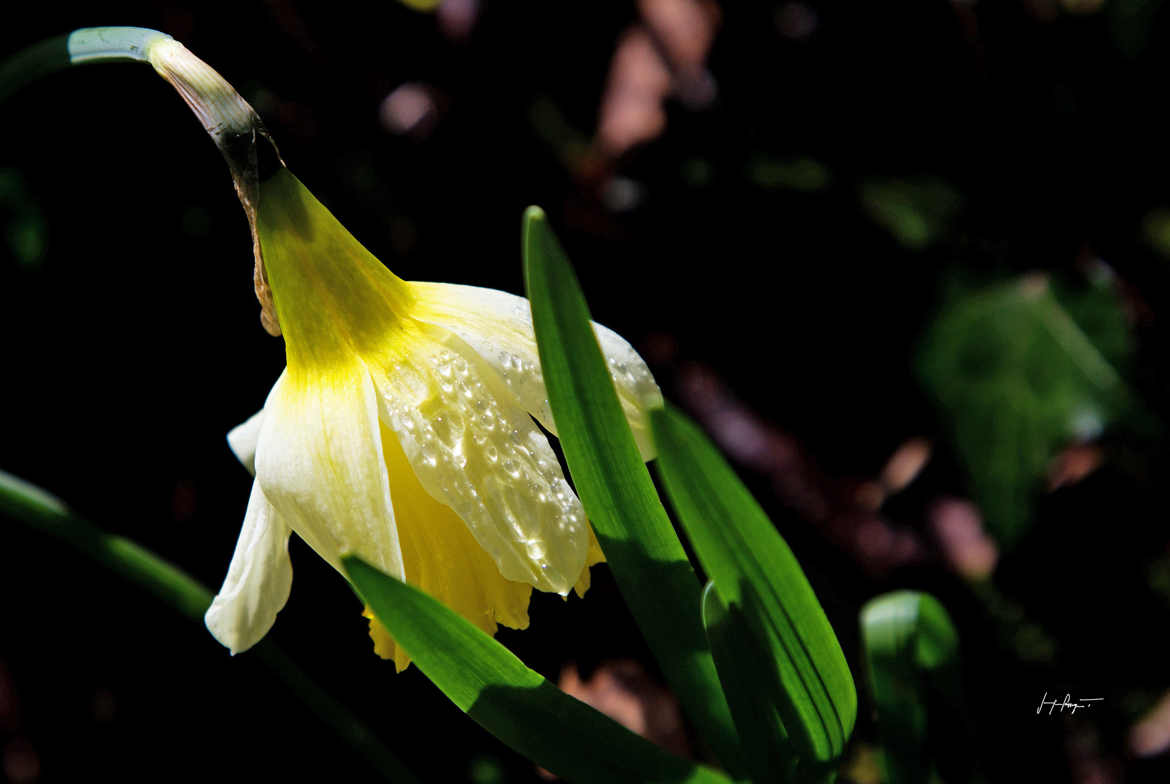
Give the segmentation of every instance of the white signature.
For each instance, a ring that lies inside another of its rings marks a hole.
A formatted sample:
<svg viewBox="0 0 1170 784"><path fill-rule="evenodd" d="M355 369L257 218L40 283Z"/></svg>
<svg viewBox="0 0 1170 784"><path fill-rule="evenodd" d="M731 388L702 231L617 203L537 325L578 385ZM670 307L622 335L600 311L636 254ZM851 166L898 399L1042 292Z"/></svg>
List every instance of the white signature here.
<svg viewBox="0 0 1170 784"><path fill-rule="evenodd" d="M1089 707L1094 703L1102 701L1103 697L1082 698L1072 701L1070 694L1066 693L1062 701L1055 697L1051 700L1047 700L1047 692L1045 692L1039 706L1036 710L1037 716L1043 711L1045 707L1048 707L1048 715L1051 715L1057 708L1062 714L1068 708L1073 716L1078 709L1083 709Z"/></svg>

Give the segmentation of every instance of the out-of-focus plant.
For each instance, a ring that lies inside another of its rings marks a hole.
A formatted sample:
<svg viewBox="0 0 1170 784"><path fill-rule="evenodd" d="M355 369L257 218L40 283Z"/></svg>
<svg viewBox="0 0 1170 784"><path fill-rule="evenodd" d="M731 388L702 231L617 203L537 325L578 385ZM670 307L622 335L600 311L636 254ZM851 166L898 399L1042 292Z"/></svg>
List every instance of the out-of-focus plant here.
<svg viewBox="0 0 1170 784"><path fill-rule="evenodd" d="M44 217L30 198L23 179L17 171L6 169L0 171L0 234L11 255L22 265L35 266L43 257L48 241L48 230Z"/></svg>
<svg viewBox="0 0 1170 784"><path fill-rule="evenodd" d="M963 716L963 700L958 668L958 636L947 612L937 600L926 594L910 591L900 591L875 598L866 604L859 617L868 677L867 682L874 706L883 747L883 767L887 784L926 784L933 779L935 764L929 745L930 726L942 723L941 706L951 715Z"/></svg>
<svg viewBox="0 0 1170 784"><path fill-rule="evenodd" d="M961 194L943 180L933 177L907 179L871 179L862 183L859 191L862 206L872 219L888 231L902 245L913 250L920 250L936 242L946 230L964 202Z"/></svg>
<svg viewBox="0 0 1170 784"><path fill-rule="evenodd" d="M1096 438L1125 411L1132 398L1117 368L1126 360L1131 345L1123 313L1107 279L1101 278L1083 292L1061 292L1044 277L1034 276L957 296L928 329L918 360L919 375L939 405L990 531L1007 546L1021 538L1031 520L1034 501L1051 460L1065 445Z"/></svg>

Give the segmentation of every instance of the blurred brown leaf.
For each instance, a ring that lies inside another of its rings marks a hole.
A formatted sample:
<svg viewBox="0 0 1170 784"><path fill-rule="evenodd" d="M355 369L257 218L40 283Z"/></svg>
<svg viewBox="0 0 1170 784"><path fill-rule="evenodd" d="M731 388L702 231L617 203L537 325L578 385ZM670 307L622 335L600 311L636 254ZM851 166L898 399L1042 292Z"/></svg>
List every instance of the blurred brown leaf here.
<svg viewBox="0 0 1170 784"><path fill-rule="evenodd" d="M648 32L642 26L634 26L627 30L620 39L612 61L608 83L602 101L597 142L607 156L616 158L631 147L657 137L665 127L666 119L662 104L671 87L671 78L669 70L655 48Z"/></svg>
<svg viewBox="0 0 1170 784"><path fill-rule="evenodd" d="M610 70L600 109L596 144L601 155L610 159L618 158L632 147L654 139L664 131L667 118L662 104L673 93L692 109L708 106L714 98L714 82L704 66L719 22L719 8L712 3L695 0L640 0L639 7L643 21L628 28L620 38L611 61Z"/></svg>
<svg viewBox="0 0 1170 784"><path fill-rule="evenodd" d="M852 555L871 574L881 575L895 568L922 560L926 550L919 536L907 527L893 525L878 512L891 488L882 480L827 477L794 438L766 421L736 398L710 367L694 362L678 362L673 353L678 349L668 340L659 340L649 347L648 354L659 361L674 364L679 401L692 412L731 460L768 477L780 502L821 527L826 536ZM930 455L928 443L909 440L900 456L897 452L886 465L893 485L908 482Z"/></svg>
<svg viewBox="0 0 1170 784"><path fill-rule="evenodd" d="M912 438L903 443L888 460L881 474L882 483L889 494L901 491L914 480L930 460L932 449L931 442L923 438Z"/></svg>
<svg viewBox="0 0 1170 784"><path fill-rule="evenodd" d="M999 553L997 545L984 531L981 515L976 505L964 499L949 498L937 501L930 509L929 516L931 526L945 561L957 573L970 580L978 580L988 577L995 568Z"/></svg>
<svg viewBox="0 0 1170 784"><path fill-rule="evenodd" d="M631 660L620 660L602 664L588 680L583 680L574 664L566 666L560 674L559 685L562 690L609 716L627 728L678 756L687 758L691 756L678 703L673 695L650 678L638 662Z"/></svg>
<svg viewBox="0 0 1170 784"><path fill-rule="evenodd" d="M1101 465L1103 458L1101 449L1093 444L1076 444L1065 448L1052 462L1049 470L1048 481L1048 487L1050 491L1068 485L1074 484L1084 479Z"/></svg>

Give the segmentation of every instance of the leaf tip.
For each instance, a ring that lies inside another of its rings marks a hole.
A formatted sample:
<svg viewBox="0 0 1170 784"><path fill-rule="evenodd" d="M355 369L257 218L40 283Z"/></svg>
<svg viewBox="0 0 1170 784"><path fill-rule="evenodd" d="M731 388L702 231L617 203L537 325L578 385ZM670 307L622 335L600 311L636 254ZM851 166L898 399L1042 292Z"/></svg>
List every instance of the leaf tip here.
<svg viewBox="0 0 1170 784"><path fill-rule="evenodd" d="M340 560L345 575L350 582L356 586L358 581L367 574L373 568L359 556L352 553L341 554Z"/></svg>

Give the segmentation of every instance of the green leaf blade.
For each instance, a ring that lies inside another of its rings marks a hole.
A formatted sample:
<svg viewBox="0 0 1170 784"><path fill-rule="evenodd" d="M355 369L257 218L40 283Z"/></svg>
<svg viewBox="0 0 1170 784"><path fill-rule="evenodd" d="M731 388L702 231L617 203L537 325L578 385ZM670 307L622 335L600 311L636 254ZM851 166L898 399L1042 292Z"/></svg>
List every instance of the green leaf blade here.
<svg viewBox="0 0 1170 784"><path fill-rule="evenodd" d="M708 768L674 757L559 689L527 667L501 644L428 595L379 571L353 555L342 559L347 575L362 597L418 667L447 696L481 726L532 761L573 782L692 782L696 784L729 784L729 780Z"/></svg>
<svg viewBox="0 0 1170 784"><path fill-rule="evenodd" d="M793 755L783 723L767 694L758 685L769 677L760 671L768 665L755 652L755 640L739 608L727 606L721 598L714 582L708 582L702 596L702 618L720 679L729 703L742 745L745 769L756 783L774 780L789 781L795 773L797 760Z"/></svg>
<svg viewBox="0 0 1170 784"><path fill-rule="evenodd" d="M741 608L760 645L771 653L772 674L777 682L774 697L790 738L802 758L824 762L841 755L856 720L857 700L855 687L839 642L794 555L757 503L710 441L684 416L668 407L651 413L651 425L659 451L658 466L667 493L698 557L725 602Z"/></svg>
<svg viewBox="0 0 1170 784"><path fill-rule="evenodd" d="M524 225L525 278L550 405L575 486L627 604L683 707L721 761L733 768L740 754L735 730L700 621L700 584L658 496L623 414L604 359L592 329L588 308L571 266L539 207L527 210Z"/></svg>

